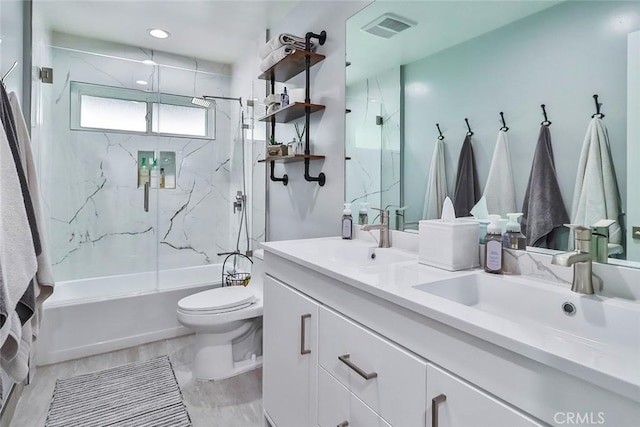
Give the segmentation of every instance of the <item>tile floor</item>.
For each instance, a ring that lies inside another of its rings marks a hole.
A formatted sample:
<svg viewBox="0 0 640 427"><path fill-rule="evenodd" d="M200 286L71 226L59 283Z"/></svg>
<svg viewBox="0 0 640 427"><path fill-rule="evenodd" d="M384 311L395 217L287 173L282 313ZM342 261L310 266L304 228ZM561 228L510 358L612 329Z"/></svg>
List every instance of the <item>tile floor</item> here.
<svg viewBox="0 0 640 427"><path fill-rule="evenodd" d="M25 388L17 407L10 427L43 427L56 380L117 366L166 354L170 356L186 405L194 427L224 426L229 427L262 427L262 369L257 369L230 379L214 382L196 382L191 376L189 364L193 356L193 335L159 341L127 349L46 366L38 368L34 382Z"/></svg>

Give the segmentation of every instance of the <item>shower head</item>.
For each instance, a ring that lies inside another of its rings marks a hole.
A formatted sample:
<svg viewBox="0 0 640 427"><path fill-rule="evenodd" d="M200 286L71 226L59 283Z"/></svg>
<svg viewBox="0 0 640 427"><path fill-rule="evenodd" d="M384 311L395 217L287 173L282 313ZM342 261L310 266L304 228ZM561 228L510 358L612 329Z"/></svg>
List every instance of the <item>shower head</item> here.
<svg viewBox="0 0 640 427"><path fill-rule="evenodd" d="M191 101L192 104L200 106L206 108L210 108L212 104L212 102L208 100L203 97L193 97Z"/></svg>

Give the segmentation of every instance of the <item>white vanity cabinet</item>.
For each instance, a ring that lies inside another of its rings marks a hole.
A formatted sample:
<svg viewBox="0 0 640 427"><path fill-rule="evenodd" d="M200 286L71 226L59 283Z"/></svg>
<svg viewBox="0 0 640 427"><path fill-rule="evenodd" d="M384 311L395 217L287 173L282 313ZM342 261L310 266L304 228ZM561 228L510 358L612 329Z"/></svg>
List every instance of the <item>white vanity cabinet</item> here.
<svg viewBox="0 0 640 427"><path fill-rule="evenodd" d="M263 353L263 403L266 414L277 427L292 427L315 426L317 421L317 380L318 346L317 342L318 304L313 300L272 278L267 276L264 282L264 319L263 334L264 338Z"/></svg>
<svg viewBox="0 0 640 427"><path fill-rule="evenodd" d="M394 294L394 283L385 288L361 283L333 272L329 264L314 268L312 261L299 261L295 254L280 255L277 250L287 245L275 242L273 252L265 249L264 336L263 403L266 417L274 427L392 426L397 427L506 427L559 425L561 421L588 416L598 421L603 418L606 426L637 427L640 414L640 406L630 393L617 393L594 381L571 372L573 366L563 359L561 368L510 350L508 340L503 347L482 338L483 330L468 332L455 327L456 320L443 312L419 313L417 304ZM437 404L438 424L433 426L434 398ZM409 275L416 271L409 266L401 273Z"/></svg>
<svg viewBox="0 0 640 427"><path fill-rule="evenodd" d="M481 390L459 379L436 366L429 363L427 367L427 397L428 427L494 427L498 426L521 427L539 427L544 425L498 400Z"/></svg>

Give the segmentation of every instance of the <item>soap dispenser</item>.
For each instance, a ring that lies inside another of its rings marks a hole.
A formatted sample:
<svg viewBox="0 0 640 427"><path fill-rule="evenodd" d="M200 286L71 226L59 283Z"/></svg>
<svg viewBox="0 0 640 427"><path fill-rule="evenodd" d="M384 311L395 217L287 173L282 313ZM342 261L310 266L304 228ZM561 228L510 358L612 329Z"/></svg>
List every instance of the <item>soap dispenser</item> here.
<svg viewBox="0 0 640 427"><path fill-rule="evenodd" d="M360 204L360 208L358 218L358 224L361 225L367 225L368 223L368 210L369 204L368 202L364 202Z"/></svg>
<svg viewBox="0 0 640 427"><path fill-rule="evenodd" d="M486 273L502 274L502 249L503 243L501 219L500 215L489 215L490 223L487 228L487 233L485 237L486 245L484 263L484 269Z"/></svg>
<svg viewBox="0 0 640 427"><path fill-rule="evenodd" d="M523 214L521 213L507 213L508 221L506 227L506 231L503 242L504 248L518 250L526 250L526 237L522 234L519 219Z"/></svg>
<svg viewBox="0 0 640 427"><path fill-rule="evenodd" d="M343 212L342 221L342 239L346 239L349 240L353 238L353 220L351 210L351 203L345 203Z"/></svg>

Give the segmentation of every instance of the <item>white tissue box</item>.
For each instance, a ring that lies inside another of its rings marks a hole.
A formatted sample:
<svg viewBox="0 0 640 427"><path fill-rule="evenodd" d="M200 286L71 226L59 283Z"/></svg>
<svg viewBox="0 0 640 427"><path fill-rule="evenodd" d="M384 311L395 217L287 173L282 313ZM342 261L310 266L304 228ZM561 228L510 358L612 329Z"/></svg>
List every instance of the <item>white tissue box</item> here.
<svg viewBox="0 0 640 427"><path fill-rule="evenodd" d="M477 222L455 220L451 222L444 222L436 218L436 220L419 220L419 263L440 268L451 271L469 269L479 266L479 243L478 239L479 227Z"/></svg>

